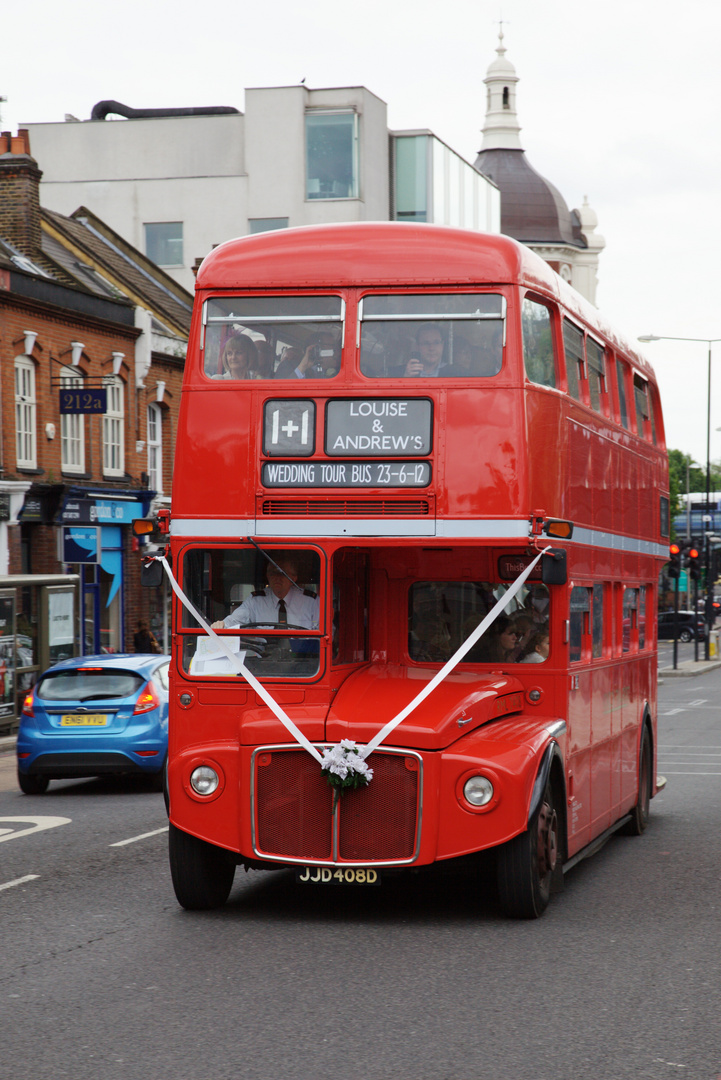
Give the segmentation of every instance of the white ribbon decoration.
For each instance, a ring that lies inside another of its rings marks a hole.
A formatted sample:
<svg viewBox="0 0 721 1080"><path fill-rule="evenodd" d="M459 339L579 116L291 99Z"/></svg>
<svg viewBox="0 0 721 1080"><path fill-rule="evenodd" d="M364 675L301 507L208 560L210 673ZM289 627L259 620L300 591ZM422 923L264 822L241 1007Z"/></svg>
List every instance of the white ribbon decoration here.
<svg viewBox="0 0 721 1080"><path fill-rule="evenodd" d="M540 559L551 547L543 549L524 570L490 610L482 621L432 679L405 708L386 724L368 744L360 750L360 756L365 760L402 721L416 709L457 665L485 632L521 588ZM264 701L297 742L322 765L324 758L286 714L272 696L247 668L244 663L245 651L235 655L223 640L203 618L179 586L165 557L153 557L162 564L169 579L174 592L228 659L236 670Z"/></svg>

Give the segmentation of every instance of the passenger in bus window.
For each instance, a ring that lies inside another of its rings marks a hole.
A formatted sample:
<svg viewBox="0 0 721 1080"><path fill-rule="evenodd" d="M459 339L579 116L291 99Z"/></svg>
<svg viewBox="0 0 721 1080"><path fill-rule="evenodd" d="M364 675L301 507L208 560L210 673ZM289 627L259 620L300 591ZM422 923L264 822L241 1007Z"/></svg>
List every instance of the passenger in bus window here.
<svg viewBox="0 0 721 1080"><path fill-rule="evenodd" d="M255 362L250 365L249 377L253 379L269 379L273 377L272 358L271 345L263 338L255 341L255 347L256 353Z"/></svg>
<svg viewBox="0 0 721 1080"><path fill-rule="evenodd" d="M256 350L253 341L244 334L232 334L227 340L223 349L222 358L223 372L212 376L213 379L250 379L250 370L256 363Z"/></svg>
<svg viewBox="0 0 721 1080"><path fill-rule="evenodd" d="M414 623L409 636L409 649L412 659L418 662L442 662L448 660L451 654L451 643L450 634L445 623L436 620L426 619Z"/></svg>
<svg viewBox="0 0 721 1080"><path fill-rule="evenodd" d="M285 625L301 627L308 629L317 629L319 622L319 600L315 594L305 592L298 584L298 566L291 555L276 559L278 566L268 563L266 571L268 585L264 590L254 593L228 616L211 624L212 629L226 629L258 622L263 625Z"/></svg>
<svg viewBox="0 0 721 1080"><path fill-rule="evenodd" d="M546 630L540 630L534 634L529 643L525 653L521 658L521 663L542 663L548 658L550 641L548 631Z"/></svg>
<svg viewBox="0 0 721 1080"><path fill-rule="evenodd" d="M301 349L291 346L285 349L275 373L275 378L301 379L308 378L332 378L338 373L337 347L333 336L329 334L321 334L306 348L301 357Z"/></svg>
<svg viewBox="0 0 721 1080"><path fill-rule="evenodd" d="M513 653L520 636L520 631L515 629L510 618L501 614L493 623L467 655L466 659L472 662L508 663L513 661Z"/></svg>
<svg viewBox="0 0 721 1080"><path fill-rule="evenodd" d="M411 356L403 367L394 372L395 376L406 377L438 377L449 373L448 365L443 362L444 356L444 340L439 328L432 324L421 325L417 332L415 354Z"/></svg>

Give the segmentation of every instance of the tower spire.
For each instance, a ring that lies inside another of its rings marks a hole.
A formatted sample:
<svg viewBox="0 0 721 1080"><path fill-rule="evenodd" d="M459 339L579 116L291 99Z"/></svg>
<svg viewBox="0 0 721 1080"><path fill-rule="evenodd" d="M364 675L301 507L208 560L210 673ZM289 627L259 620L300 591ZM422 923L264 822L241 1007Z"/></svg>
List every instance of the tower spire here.
<svg viewBox="0 0 721 1080"><path fill-rule="evenodd" d="M504 44L503 21L499 26L499 43L496 49L497 59L490 64L484 81L487 87L486 117L482 132L483 136L482 151L497 148L521 150L520 129L516 112L516 85L519 80L513 64L505 58L506 50Z"/></svg>

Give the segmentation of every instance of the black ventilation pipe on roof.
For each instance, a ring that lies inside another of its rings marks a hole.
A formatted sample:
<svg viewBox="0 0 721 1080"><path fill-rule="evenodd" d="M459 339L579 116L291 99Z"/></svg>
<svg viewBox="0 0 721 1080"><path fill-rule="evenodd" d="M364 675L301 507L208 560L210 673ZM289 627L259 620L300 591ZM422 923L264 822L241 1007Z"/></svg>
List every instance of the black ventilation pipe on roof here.
<svg viewBox="0 0 721 1080"><path fill-rule="evenodd" d="M104 100L94 105L91 114L91 120L105 120L109 114L116 114L129 119L219 115L226 114L238 114L240 110L229 106L216 106L185 108L146 109L135 109L113 100Z"/></svg>

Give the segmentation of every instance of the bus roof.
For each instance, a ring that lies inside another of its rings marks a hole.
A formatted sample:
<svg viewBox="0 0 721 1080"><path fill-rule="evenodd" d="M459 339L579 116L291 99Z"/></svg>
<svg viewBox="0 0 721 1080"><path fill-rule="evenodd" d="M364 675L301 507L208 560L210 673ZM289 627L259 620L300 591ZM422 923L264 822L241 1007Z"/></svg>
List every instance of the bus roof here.
<svg viewBox="0 0 721 1080"><path fill-rule="evenodd" d="M639 370L655 383L651 365L609 324L599 311L566 282L535 252L510 237L436 225L395 222L350 222L290 228L246 236L223 242L205 257L197 273L196 290L319 289L352 287L475 286L513 283L533 289L557 301L568 313L605 336L610 343L633 359Z"/></svg>

